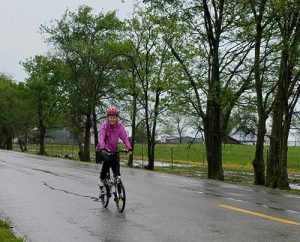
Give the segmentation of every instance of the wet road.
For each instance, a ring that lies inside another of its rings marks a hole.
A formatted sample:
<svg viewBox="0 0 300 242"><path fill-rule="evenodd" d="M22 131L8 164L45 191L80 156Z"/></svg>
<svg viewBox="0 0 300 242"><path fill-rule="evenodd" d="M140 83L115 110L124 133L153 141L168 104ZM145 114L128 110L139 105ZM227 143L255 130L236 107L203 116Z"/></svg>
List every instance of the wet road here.
<svg viewBox="0 0 300 242"><path fill-rule="evenodd" d="M112 200L107 209L103 208L97 199L98 191L97 182L100 165L90 164L67 160L44 157L0 150L0 218L10 219L17 233L27 237L26 241L39 242L73 242L77 241L92 242L127 241L125 242L140 241L154 242L161 241L260 241L299 241L300 235L300 197L286 193L262 188L251 188L213 181L193 179L135 169L122 168L122 178L126 188L127 196L127 204L123 214L118 213Z"/></svg>

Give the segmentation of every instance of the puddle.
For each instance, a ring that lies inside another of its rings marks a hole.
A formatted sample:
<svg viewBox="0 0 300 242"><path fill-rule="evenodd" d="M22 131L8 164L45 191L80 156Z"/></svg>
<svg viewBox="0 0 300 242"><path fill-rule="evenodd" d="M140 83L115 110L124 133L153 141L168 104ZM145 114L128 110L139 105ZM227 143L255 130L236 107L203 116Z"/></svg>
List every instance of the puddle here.
<svg viewBox="0 0 300 242"><path fill-rule="evenodd" d="M173 163L173 164L170 162L165 162L155 161L155 167L172 167L170 166L178 167L191 167L194 165L186 164L181 164ZM133 165L135 167L142 167L148 164L148 161L136 160L134 160ZM126 164L127 162L127 160L121 160L121 164Z"/></svg>
<svg viewBox="0 0 300 242"><path fill-rule="evenodd" d="M291 189L300 190L300 184L293 184L291 183L289 184Z"/></svg>

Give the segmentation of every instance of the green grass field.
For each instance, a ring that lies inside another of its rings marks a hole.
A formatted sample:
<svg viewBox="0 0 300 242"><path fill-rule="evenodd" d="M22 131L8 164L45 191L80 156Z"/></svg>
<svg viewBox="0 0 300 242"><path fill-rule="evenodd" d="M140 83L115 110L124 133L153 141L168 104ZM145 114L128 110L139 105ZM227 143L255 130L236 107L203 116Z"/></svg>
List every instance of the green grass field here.
<svg viewBox="0 0 300 242"><path fill-rule="evenodd" d="M201 165L206 165L206 155L205 146L202 144L195 144L189 147L183 144L176 144L172 145L166 144L157 144L155 152L155 161L162 161L178 163L195 163ZM255 153L255 145L233 145L227 144L222 146L223 158L223 165L234 168L243 168L246 170L252 170L252 163L251 163ZM67 157L75 159L78 159L78 147L75 145L46 145L46 151L49 156ZM300 147L292 146L288 150L288 168L293 171L300 172ZM147 160L147 145L135 144L134 158L137 159ZM28 146L30 153L37 153L38 149L37 144ZM95 149L93 145L91 145L91 153L92 159L94 159ZM268 152L268 147L265 147L265 161L267 160ZM120 149L124 146L120 145Z"/></svg>
<svg viewBox="0 0 300 242"><path fill-rule="evenodd" d="M17 238L12 232L10 227L8 223L1 220L0 221L0 241L3 242L7 241L8 242L23 242L24 240L20 238Z"/></svg>
<svg viewBox="0 0 300 242"><path fill-rule="evenodd" d="M180 163L185 162L193 162L206 165L206 155L205 146L202 144L197 144L193 145L188 149L187 145L174 145L158 144L156 147L156 152L155 156L157 161L171 161ZM222 147L223 160L222 161L224 165L233 166L241 166L248 167L252 169L252 162L255 152L255 146L251 145L227 145L227 144ZM300 171L300 147L289 147L288 154L288 169L294 169ZM136 145L135 150L135 156L147 158L147 151L146 146ZM267 160L269 147L265 147L265 161Z"/></svg>

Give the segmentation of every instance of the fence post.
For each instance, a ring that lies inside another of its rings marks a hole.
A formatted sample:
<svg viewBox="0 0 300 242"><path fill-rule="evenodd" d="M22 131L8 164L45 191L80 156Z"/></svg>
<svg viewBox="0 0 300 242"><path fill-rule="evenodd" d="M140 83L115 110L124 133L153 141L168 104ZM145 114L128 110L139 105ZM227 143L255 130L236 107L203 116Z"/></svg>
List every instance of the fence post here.
<svg viewBox="0 0 300 242"><path fill-rule="evenodd" d="M142 169L143 167L143 144L142 146Z"/></svg>
<svg viewBox="0 0 300 242"><path fill-rule="evenodd" d="M206 150L204 145L203 156L203 165L204 167L204 162L205 158L206 154L205 156L206 152Z"/></svg>
<svg viewBox="0 0 300 242"><path fill-rule="evenodd" d="M171 155L172 169L172 173L173 171L173 148L175 147L171 147Z"/></svg>
<svg viewBox="0 0 300 242"><path fill-rule="evenodd" d="M73 143L72 141L71 151L72 159L76 160L74 159L73 150Z"/></svg>

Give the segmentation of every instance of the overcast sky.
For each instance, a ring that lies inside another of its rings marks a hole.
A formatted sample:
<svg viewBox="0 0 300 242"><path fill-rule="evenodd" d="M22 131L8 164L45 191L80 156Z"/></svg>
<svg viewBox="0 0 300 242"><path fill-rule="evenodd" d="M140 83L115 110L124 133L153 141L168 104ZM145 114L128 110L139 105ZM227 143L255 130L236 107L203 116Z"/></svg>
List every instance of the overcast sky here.
<svg viewBox="0 0 300 242"><path fill-rule="evenodd" d="M43 41L42 37L39 32L39 28L41 24L49 24L51 19L60 19L67 8L72 11L76 9L81 5L89 5L96 11L101 11L105 12L111 10L118 10L118 14L120 18L127 18L132 11L134 0L125 0L125 4L120 0L0 0L1 4L0 27L1 32L0 39L0 72L10 75L17 81L22 81L27 77L22 67L19 62L39 54L45 54L49 48Z"/></svg>

